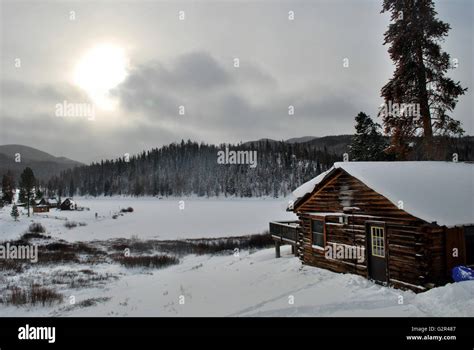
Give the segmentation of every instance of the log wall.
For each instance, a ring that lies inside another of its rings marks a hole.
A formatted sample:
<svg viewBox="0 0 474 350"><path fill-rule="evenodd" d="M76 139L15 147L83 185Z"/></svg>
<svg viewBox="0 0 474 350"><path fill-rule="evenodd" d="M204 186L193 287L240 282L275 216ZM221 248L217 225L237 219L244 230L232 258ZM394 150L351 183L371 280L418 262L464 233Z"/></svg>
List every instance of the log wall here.
<svg viewBox="0 0 474 350"><path fill-rule="evenodd" d="M312 244L311 219L323 217L326 223L325 228L325 242L356 246L367 247L367 223L372 222L379 222L385 226L388 284L398 287L421 291L431 284L439 284L446 280L446 253L445 238L446 230L441 227L427 223L403 211L387 199L341 169L337 169L331 176L318 186L313 193L304 200L296 204L294 209L300 220L301 230L299 246L299 255L304 264L325 268L337 272L354 273L368 278L367 256L363 263L352 260L326 259L324 250L316 248ZM344 207L356 207L360 210L343 213ZM346 214L347 219L341 223L339 216Z"/></svg>

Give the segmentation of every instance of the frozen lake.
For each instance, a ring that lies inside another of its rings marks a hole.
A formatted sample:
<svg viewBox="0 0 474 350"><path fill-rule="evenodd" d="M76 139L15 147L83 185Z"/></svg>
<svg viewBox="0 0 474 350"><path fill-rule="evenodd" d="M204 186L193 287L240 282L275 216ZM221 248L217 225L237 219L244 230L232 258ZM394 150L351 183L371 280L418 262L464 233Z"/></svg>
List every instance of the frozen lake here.
<svg viewBox="0 0 474 350"><path fill-rule="evenodd" d="M147 197L143 198L102 197L98 198L75 198L78 206L91 208L87 211L68 211L52 210L48 213L32 215L29 219L26 215L21 215L19 222L14 222L10 216L11 206L6 207L0 210L0 240L16 238L25 231L32 221L41 222L49 234L67 240L90 240L137 236L138 238L169 239L234 236L261 233L268 229L268 222L274 220L292 220L296 218L294 214L285 211L287 200L283 199L256 198L250 199L201 199L197 198L187 199L160 199ZM68 230L64 225L66 220L74 221L85 224ZM135 210L112 219L120 210L131 206ZM98 215L97 220L94 213Z"/></svg>

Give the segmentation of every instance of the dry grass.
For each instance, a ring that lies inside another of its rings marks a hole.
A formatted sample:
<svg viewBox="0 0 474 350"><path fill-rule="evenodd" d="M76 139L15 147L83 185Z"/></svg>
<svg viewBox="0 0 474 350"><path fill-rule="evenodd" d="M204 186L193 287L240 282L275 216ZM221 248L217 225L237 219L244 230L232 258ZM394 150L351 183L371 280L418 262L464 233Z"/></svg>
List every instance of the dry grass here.
<svg viewBox="0 0 474 350"><path fill-rule="evenodd" d="M16 259L0 259L0 271L7 271L12 272L19 273L23 272L23 261Z"/></svg>
<svg viewBox="0 0 474 350"><path fill-rule="evenodd" d="M44 235L40 233L37 233L25 232L21 237L22 240L27 240L27 241L31 239L49 239L52 237L50 236Z"/></svg>
<svg viewBox="0 0 474 350"><path fill-rule="evenodd" d="M71 229L80 226L87 226L87 224L83 222L67 221L66 221L64 225L66 228Z"/></svg>
<svg viewBox="0 0 474 350"><path fill-rule="evenodd" d="M27 305L38 305L47 306L62 302L63 300L63 295L58 293L53 289L44 287L36 284L31 284L29 288L11 287L5 301L6 304L18 306Z"/></svg>
<svg viewBox="0 0 474 350"><path fill-rule="evenodd" d="M82 288L91 287L104 284L110 280L115 280L119 277L109 273L101 274L95 272L89 269L84 269L77 271L70 270L64 271L58 271L53 274L50 283L57 285L66 286L67 288L78 289Z"/></svg>
<svg viewBox="0 0 474 350"><path fill-rule="evenodd" d="M114 260L125 266L129 268L143 267L148 268L161 268L180 263L179 262L179 259L175 257L166 255L142 256L131 256L115 255Z"/></svg>
<svg viewBox="0 0 474 350"><path fill-rule="evenodd" d="M39 247L38 260L39 264L73 263L78 263L80 262L93 264L95 263L104 262L106 257L107 253L98 248L83 242L77 242L71 243L63 241L56 241Z"/></svg>
<svg viewBox="0 0 474 350"><path fill-rule="evenodd" d="M83 308L95 306L101 303L107 302L112 298L108 297L95 297L97 298L92 298L86 299L69 306L68 306L62 309L65 311L72 311L79 308Z"/></svg>
<svg viewBox="0 0 474 350"><path fill-rule="evenodd" d="M237 248L241 250L250 249L259 249L271 247L274 243L269 233L235 237L214 238L204 239L172 240L165 241L129 239L117 239L112 242L110 246L115 252L122 252L127 249L134 253L151 253L156 251L168 254L184 255L191 254L195 254L199 255L227 253Z"/></svg>

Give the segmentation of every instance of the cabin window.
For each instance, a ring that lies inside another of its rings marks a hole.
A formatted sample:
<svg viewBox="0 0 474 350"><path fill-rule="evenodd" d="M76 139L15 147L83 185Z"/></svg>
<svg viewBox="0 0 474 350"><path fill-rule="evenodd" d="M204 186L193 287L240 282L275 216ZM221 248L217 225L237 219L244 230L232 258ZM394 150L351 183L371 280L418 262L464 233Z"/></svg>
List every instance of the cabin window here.
<svg viewBox="0 0 474 350"><path fill-rule="evenodd" d="M385 228L381 227L372 226L371 229L371 255L383 258L385 257L385 250L384 229Z"/></svg>
<svg viewBox="0 0 474 350"><path fill-rule="evenodd" d="M312 220L312 244L316 246L324 247L324 222L321 220Z"/></svg>

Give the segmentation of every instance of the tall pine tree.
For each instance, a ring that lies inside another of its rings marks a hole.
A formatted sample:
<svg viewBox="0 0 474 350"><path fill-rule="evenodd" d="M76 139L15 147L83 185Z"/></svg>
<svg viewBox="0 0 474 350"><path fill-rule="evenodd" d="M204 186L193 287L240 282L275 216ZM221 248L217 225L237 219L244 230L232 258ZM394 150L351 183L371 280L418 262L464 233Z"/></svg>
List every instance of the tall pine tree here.
<svg viewBox="0 0 474 350"><path fill-rule="evenodd" d="M7 173L3 175L2 182L2 200L6 203L11 204L13 200L14 191L15 187L15 183L11 171L7 171Z"/></svg>
<svg viewBox="0 0 474 350"><path fill-rule="evenodd" d="M450 117L448 113L453 111L458 101L458 97L464 94L467 89L462 88L459 82L455 82L450 78L446 76L447 70L453 67L449 54L442 51L440 44L447 35L450 29L450 25L436 18L437 14L432 0L384 0L382 12L390 12L392 22L385 33L384 45L389 44L388 52L395 65L395 70L393 76L381 90L381 94L387 104L417 104L420 113L388 113L383 108L379 114L383 119L386 132L391 135L392 148L399 158L403 159L407 158L410 151L409 144L415 136L423 136L424 151L427 159L431 157L433 144L432 139L434 135L462 135L463 131L460 122Z"/></svg>
<svg viewBox="0 0 474 350"><path fill-rule="evenodd" d="M36 182L36 180L32 169L28 167L26 168L25 168L20 177L20 181L19 185L20 189L20 192L26 201L27 204L28 216L30 216L30 208L31 200L34 199L34 190Z"/></svg>

